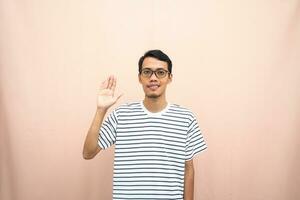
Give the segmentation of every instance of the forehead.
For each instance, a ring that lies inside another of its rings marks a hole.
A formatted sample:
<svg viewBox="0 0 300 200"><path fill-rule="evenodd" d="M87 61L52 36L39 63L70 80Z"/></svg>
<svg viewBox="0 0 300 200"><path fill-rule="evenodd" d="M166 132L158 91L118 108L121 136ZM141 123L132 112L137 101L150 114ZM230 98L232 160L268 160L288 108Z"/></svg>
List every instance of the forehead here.
<svg viewBox="0 0 300 200"><path fill-rule="evenodd" d="M168 70L168 63L164 61L161 61L155 58L151 57L146 57L143 62L142 67L143 68L149 68L153 69L164 68L162 69Z"/></svg>

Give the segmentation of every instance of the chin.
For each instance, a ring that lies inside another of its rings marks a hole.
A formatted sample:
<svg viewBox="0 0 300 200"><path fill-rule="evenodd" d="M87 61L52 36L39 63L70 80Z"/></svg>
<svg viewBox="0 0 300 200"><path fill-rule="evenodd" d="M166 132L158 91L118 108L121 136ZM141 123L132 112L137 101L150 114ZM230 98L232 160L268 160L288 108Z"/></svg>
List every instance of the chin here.
<svg viewBox="0 0 300 200"><path fill-rule="evenodd" d="M158 98L162 95L154 94L146 94L146 97L153 99L156 98Z"/></svg>

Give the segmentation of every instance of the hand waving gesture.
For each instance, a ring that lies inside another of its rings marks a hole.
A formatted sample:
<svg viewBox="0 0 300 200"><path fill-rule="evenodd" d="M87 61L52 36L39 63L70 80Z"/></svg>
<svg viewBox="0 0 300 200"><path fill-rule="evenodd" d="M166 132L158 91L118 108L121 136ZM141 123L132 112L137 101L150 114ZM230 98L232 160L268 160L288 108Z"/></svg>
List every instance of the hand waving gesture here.
<svg viewBox="0 0 300 200"><path fill-rule="evenodd" d="M97 105L98 109L107 109L111 106L116 103L116 102L122 95L115 96L116 79L114 76L109 76L109 78L103 82L102 83L98 96Z"/></svg>

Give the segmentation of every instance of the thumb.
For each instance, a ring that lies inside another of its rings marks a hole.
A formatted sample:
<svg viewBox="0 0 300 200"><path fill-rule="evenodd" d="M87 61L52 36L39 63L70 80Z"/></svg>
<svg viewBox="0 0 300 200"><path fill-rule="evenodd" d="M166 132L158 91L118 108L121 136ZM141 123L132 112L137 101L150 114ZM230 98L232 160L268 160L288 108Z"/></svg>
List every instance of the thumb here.
<svg viewBox="0 0 300 200"><path fill-rule="evenodd" d="M114 101L116 102L117 101L121 98L122 95L123 97L123 93L119 94L119 95L114 97Z"/></svg>

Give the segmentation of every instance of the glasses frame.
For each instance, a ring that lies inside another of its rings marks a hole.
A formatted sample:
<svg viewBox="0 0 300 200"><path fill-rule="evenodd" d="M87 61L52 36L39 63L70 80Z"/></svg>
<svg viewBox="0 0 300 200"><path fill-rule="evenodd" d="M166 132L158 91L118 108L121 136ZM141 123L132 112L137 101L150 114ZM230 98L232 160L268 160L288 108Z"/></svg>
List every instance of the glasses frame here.
<svg viewBox="0 0 300 200"><path fill-rule="evenodd" d="M171 73L167 70L161 68L156 70L153 70L149 68L144 68L138 73L143 77L148 78L152 77L153 73L154 73L157 78L160 79L164 78ZM166 75L162 77L159 77L157 74L158 71L162 71L166 72ZM143 73L141 73L145 70L150 70L151 72L152 73L148 76L143 75Z"/></svg>

